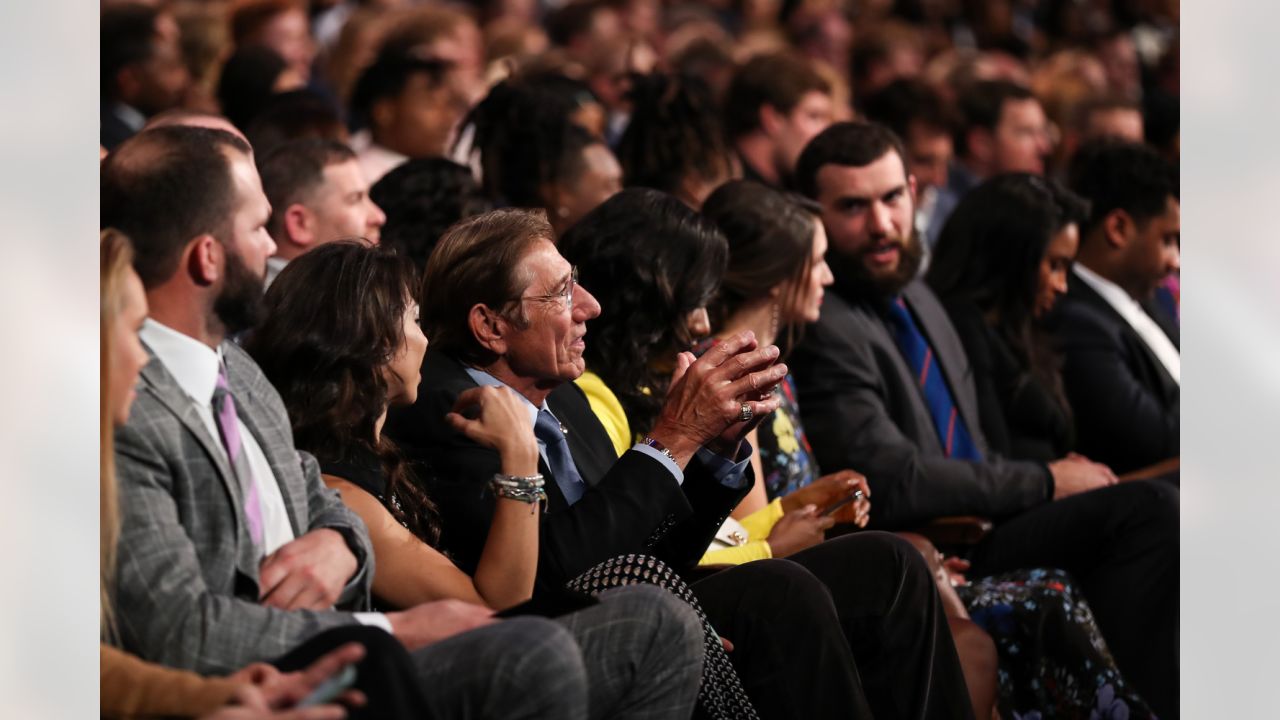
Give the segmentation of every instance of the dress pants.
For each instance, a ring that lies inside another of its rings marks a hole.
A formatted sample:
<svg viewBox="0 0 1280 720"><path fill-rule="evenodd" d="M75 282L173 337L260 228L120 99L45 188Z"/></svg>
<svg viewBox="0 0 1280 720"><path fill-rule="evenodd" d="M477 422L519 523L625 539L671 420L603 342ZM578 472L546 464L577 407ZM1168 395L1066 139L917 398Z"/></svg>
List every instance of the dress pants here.
<svg viewBox="0 0 1280 720"><path fill-rule="evenodd" d="M1119 669L1159 716L1165 719L1178 717L1179 677L1178 642L1179 583L1179 490L1175 484L1161 480L1127 482L1044 504L1001 523L973 550L971 575L983 576L1020 568L1055 567L1069 572L1078 580Z"/></svg>
<svg viewBox="0 0 1280 720"><path fill-rule="evenodd" d="M973 718L963 674L930 571L918 551L908 542L888 533L866 532L833 539L784 559L756 561L721 572L691 585L714 626L736 646L730 655L755 706L764 718Z"/></svg>
<svg viewBox="0 0 1280 720"><path fill-rule="evenodd" d="M700 679L703 653L701 625L692 610L665 591L655 587L626 587L601 593L599 604L556 619L520 616L451 637L410 653L387 633L372 627L348 626L320 634L273 664L285 671L300 669L344 642L355 641L364 644L369 653L357 666L357 687L367 695L370 704L352 713L351 718L511 718L566 718L681 719L692 715Z"/></svg>

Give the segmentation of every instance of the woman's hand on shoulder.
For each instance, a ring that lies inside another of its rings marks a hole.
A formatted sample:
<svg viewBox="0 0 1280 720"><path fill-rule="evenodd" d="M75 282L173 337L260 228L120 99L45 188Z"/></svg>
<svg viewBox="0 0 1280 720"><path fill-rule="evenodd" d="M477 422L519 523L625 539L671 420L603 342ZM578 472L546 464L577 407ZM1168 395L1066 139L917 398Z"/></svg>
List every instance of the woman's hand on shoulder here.
<svg viewBox="0 0 1280 720"><path fill-rule="evenodd" d="M537 470L538 453L528 406L515 392L506 387L486 386L468 389L460 394L446 420L453 428L475 442L498 451L504 458L504 470L513 474L534 474ZM509 462L528 470L519 472L505 470Z"/></svg>

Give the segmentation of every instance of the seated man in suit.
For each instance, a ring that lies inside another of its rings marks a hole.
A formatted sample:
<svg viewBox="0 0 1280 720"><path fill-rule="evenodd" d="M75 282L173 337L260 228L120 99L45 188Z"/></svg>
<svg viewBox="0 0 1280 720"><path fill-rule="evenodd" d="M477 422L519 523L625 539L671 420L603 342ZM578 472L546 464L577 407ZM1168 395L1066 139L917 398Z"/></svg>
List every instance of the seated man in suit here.
<svg viewBox="0 0 1280 720"><path fill-rule="evenodd" d="M268 258L266 285L270 284L287 263L318 245L337 240L360 238L377 245L386 216L370 197L369 186L353 150L338 141L314 138L287 141L258 160L260 175L264 191L273 209L267 229L276 245L274 256Z"/></svg>
<svg viewBox="0 0 1280 720"><path fill-rule="evenodd" d="M686 607L662 594L612 595L599 604L555 621L531 617L497 623L488 610L450 599L387 614L367 613L374 559L366 527L322 482L315 458L295 450L283 402L253 361L226 336L251 324L260 304L266 258L275 247L265 229L270 210L247 145L228 133L204 128L170 127L146 131L122 145L101 167L102 222L130 234L136 246L135 264L152 311L140 334L152 358L144 369L131 416L115 437L122 518L116 590L119 631L125 649L151 661L205 673L224 673L252 662L274 659L323 630L360 623L383 627L411 651L431 716L458 717L469 714L580 718L614 713L634 717L685 717L692 711L701 656L699 625Z"/></svg>
<svg viewBox="0 0 1280 720"><path fill-rule="evenodd" d="M771 413L780 401L767 390L786 376L775 346L757 348L754 336L744 332L717 345L697 360L682 354L664 409L646 437L620 456L575 381L583 372L587 322L600 314L600 306L556 248L551 227L542 215L518 210L499 210L459 222L444 235L428 260L419 300L429 344L417 403L390 413L383 432L429 469L419 473L442 512L442 544L466 572L476 568L495 509L489 482L500 469L499 455L458 433L443 420L461 392L479 385L506 385L526 400L541 450L540 472L547 480L548 506L543 516L536 592L560 586L617 555L652 553L683 573L693 568L721 524L754 482L748 467L752 447L741 440L756 419ZM942 610L926 569L910 544L885 533L860 533L824 543L783 560L769 559L719 571L692 583L692 590L718 632L735 645L730 657L754 706L766 717L960 717L972 711Z"/></svg>
<svg viewBox="0 0 1280 720"><path fill-rule="evenodd" d="M1080 248L1067 293L1049 317L1049 326L1064 356L1063 380L1074 414L1078 446L1082 452L1124 473L1179 456L1180 358L1177 322L1153 301L1157 287L1179 268L1180 218L1177 170L1155 151L1141 144L1106 142L1084 146L1074 160L1070 174L1071 188L1091 202L1090 217L1082 227Z"/></svg>
<svg viewBox="0 0 1280 720"><path fill-rule="evenodd" d="M1177 713L1178 497L1176 489L1163 483L1119 483L1106 468L1075 456L1044 464L1001 458L990 451L982 434L973 380L961 342L935 295L915 277L923 250L913 227L915 181L906 171L902 143L887 127L860 123L838 123L815 138L802 152L796 176L800 191L819 202L830 243L827 258L836 280L820 315L791 359L802 417L820 467L849 467L866 474L876 501L872 527L907 530L938 516L976 514L999 519L996 529L972 550L973 573L983 575L1019 568L1058 567L1071 571L1081 582L1120 667L1163 716Z"/></svg>

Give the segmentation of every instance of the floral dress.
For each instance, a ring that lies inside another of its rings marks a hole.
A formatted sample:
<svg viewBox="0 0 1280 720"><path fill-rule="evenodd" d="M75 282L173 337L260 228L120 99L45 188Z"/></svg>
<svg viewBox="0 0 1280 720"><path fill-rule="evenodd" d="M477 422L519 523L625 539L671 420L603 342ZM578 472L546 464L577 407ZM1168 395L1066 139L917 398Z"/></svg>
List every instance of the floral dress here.
<svg viewBox="0 0 1280 720"><path fill-rule="evenodd" d="M992 637L998 650L999 711L1006 720L1046 720L1053 718L1100 720L1124 720L1156 717L1144 701L1123 680L1093 618L1091 611L1066 571L1033 568L977 579L955 588L972 619ZM760 457L768 496L771 501L807 485L821 476L800 419L794 383L789 374L776 391L783 401L772 417L764 419L758 431Z"/></svg>

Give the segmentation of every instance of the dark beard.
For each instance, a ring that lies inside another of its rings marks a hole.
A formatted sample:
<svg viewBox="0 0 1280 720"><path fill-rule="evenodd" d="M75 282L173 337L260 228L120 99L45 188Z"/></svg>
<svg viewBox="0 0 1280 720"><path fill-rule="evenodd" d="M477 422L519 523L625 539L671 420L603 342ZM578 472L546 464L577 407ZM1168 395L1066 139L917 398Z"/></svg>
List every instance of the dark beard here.
<svg viewBox="0 0 1280 720"><path fill-rule="evenodd" d="M229 336L254 327L260 320L263 312L264 279L251 271L238 253L228 251L226 255L225 279L222 291L215 300L213 310L216 317L223 325L225 334Z"/></svg>
<svg viewBox="0 0 1280 720"><path fill-rule="evenodd" d="M889 275L878 277L874 276L867 270L864 259L873 246L869 246L854 256L848 256L832 251L828 252L827 259L835 278L834 289L843 297L851 301L866 300L878 300L895 296L916 278L923 258L923 247L913 231L900 248L899 262L895 271Z"/></svg>

